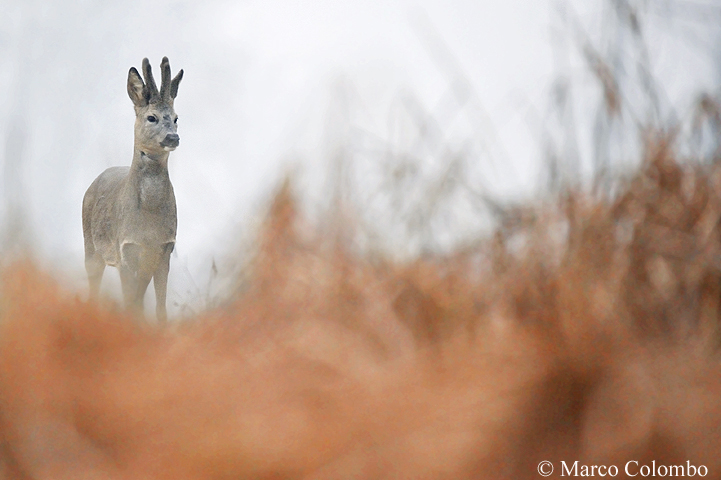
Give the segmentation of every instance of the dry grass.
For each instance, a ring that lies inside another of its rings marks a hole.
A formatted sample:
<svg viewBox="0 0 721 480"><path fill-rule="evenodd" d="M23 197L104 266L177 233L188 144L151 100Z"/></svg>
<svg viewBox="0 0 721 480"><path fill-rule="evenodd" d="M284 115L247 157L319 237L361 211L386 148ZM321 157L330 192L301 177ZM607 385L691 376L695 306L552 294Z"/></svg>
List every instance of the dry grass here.
<svg viewBox="0 0 721 480"><path fill-rule="evenodd" d="M612 202L595 200L583 194L566 193L557 202L525 212L512 229L500 229L492 239L472 249L401 265L351 254L340 239L298 233L303 222L287 187L277 194L261 236L259 252L248 281L226 306L182 324L162 329L135 322L107 305L86 304L75 299L27 260L4 269L0 313L0 479L225 479L252 478L355 479L538 478L536 467L540 460L569 463L618 465L621 477L626 462L706 465L709 477L721 478L721 407L721 367L719 363L721 167L681 166L663 138L648 142L642 169Z"/></svg>
<svg viewBox="0 0 721 480"><path fill-rule="evenodd" d="M561 193L543 205L512 208L495 204L465 177L480 162L477 153L442 144L433 150L449 168L411 173L381 190L390 200L392 228L418 243L416 252L438 251L438 218L457 204L457 191L472 191L498 224L493 236L400 264L352 243L373 229L349 183L339 163L331 212L317 229L302 216L287 183L275 197L258 240L256 258L239 276L234 293L223 306L162 329L131 318L111 305L82 303L29 260L3 267L0 288L0 480L91 479L413 479L539 478L537 463L548 459L560 475L561 463L615 466L623 478L625 463L706 466L708 478L721 478L721 364L719 360L721 299L721 165L719 159L717 98L700 96L691 124L693 162L675 154L670 136L647 134L640 169L625 182L615 179L608 147L618 140L610 129L632 136L646 129L676 131L662 122L658 87L650 77L649 59L637 13L627 1L611 2L634 38L652 122L631 111L624 88L603 53L582 34L581 50L600 87L601 121L595 144L593 193L581 191L574 171L562 172L561 152L548 162L550 191ZM380 161L393 173L405 171L404 154ZM425 145L433 118L419 118L419 145ZM562 114L562 124L571 140L575 133L573 115Z"/></svg>

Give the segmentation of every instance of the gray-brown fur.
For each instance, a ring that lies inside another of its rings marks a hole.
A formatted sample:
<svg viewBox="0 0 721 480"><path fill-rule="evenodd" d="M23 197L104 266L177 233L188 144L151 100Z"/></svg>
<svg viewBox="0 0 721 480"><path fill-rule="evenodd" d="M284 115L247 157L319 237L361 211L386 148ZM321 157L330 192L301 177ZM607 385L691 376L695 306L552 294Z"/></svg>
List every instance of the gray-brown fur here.
<svg viewBox="0 0 721 480"><path fill-rule="evenodd" d="M142 312L144 293L153 278L157 304L156 313L160 321L166 320L166 297L170 255L175 245L177 221L176 203L167 165L169 153L178 146L177 119L173 105L183 73L183 69L171 80L169 61L166 56L161 62L161 89L156 86L148 59L144 59L142 66L144 81L134 67L129 70L127 88L136 112L134 151L131 167L111 167L98 176L88 189L83 200L82 215L85 250L85 264L89 279L91 299L97 298L105 265L116 266L120 272L123 294L126 306Z"/></svg>

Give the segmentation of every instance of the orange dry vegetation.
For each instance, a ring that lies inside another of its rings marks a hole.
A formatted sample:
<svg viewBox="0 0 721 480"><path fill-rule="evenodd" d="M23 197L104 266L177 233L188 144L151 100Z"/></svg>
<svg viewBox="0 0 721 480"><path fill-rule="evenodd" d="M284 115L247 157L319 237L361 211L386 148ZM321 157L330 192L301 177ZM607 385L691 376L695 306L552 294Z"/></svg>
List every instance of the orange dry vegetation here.
<svg viewBox="0 0 721 480"><path fill-rule="evenodd" d="M554 205L528 212L516 233L524 247L510 251L504 230L483 246L448 257L423 259L404 266L351 254L338 242L304 238L296 232L300 220L287 189L275 197L248 285L225 307L166 329L136 322L107 306L82 303L62 291L57 283L27 261L4 269L0 312L0 479L390 479L539 478L536 468L541 459L552 461L559 475L561 463L617 465L622 478L625 463L707 466L709 478L721 478L721 366L718 355L721 288L721 167L679 166L663 143L650 148L642 170L613 201L596 201L584 195L568 193Z"/></svg>

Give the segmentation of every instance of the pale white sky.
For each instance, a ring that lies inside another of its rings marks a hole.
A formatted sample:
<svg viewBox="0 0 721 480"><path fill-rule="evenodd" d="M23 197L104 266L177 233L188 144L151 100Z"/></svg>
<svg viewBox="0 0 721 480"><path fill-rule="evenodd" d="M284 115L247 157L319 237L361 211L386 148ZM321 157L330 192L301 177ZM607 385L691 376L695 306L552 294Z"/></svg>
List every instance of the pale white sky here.
<svg viewBox="0 0 721 480"><path fill-rule="evenodd" d="M542 147L539 133L547 115L551 85L559 73L580 84L576 95L588 94L591 107L598 99L598 88L581 59L571 34L564 32L557 0L412 0L314 1L267 0L191 2L179 1L135 2L8 0L0 4L0 105L0 133L19 125L27 140L19 162L7 160L7 134L0 135L0 173L17 176L28 198L27 214L39 255L63 260L59 263L83 282L80 207L83 191L104 168L131 162L133 110L125 89L128 69L147 56L157 71L161 57L167 55L174 71L186 70L175 105L180 118L181 146L171 156L171 178L175 186L179 215L177 256L171 269L171 286L178 296L203 284L211 260L233 247L237 235L252 228L260 207L283 172L302 164L306 178L326 169L334 142L347 141L349 134L335 124L343 117L350 126L392 144L390 121L408 98L440 120L449 147L463 149L465 135L485 145L478 162L499 163L491 177L494 188L534 189ZM652 56L659 74L671 80L670 99L687 107L698 87L712 85L719 80L706 54L677 40L697 27L655 13ZM603 0L568 2L589 32L604 30ZM472 111L459 114L450 94L459 73L472 91ZM311 179L305 183L311 197L320 183ZM681 69L678 56L693 66ZM670 0L656 3L672 10ZM599 33L592 40L609 41ZM445 48L452 56L438 53Z"/></svg>

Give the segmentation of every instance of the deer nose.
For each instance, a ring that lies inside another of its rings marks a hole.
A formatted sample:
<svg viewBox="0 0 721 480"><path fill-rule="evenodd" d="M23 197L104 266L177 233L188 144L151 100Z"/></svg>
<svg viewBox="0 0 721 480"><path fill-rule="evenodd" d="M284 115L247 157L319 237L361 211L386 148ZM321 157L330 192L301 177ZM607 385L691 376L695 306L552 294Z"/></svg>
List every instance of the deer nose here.
<svg viewBox="0 0 721 480"><path fill-rule="evenodd" d="M176 148L179 144L179 135L175 133L170 133L165 136L165 138L159 143L163 147Z"/></svg>

